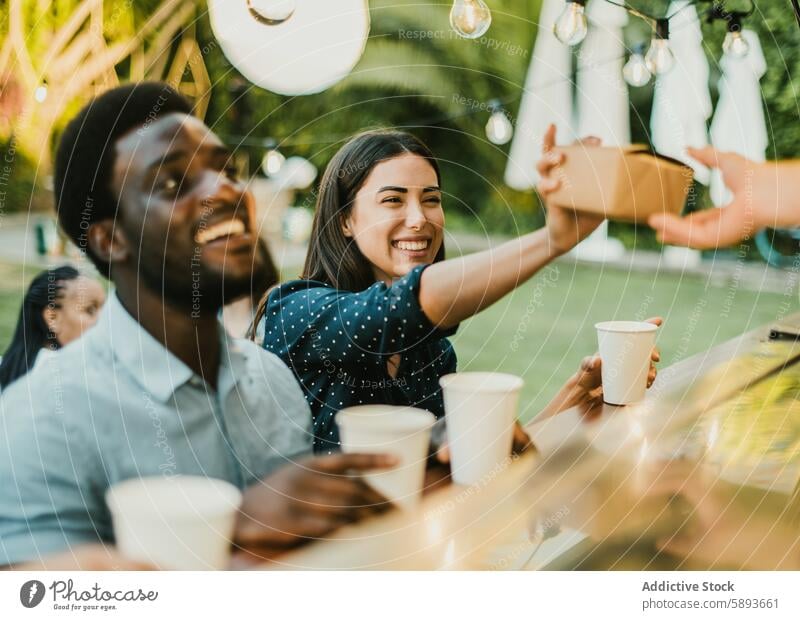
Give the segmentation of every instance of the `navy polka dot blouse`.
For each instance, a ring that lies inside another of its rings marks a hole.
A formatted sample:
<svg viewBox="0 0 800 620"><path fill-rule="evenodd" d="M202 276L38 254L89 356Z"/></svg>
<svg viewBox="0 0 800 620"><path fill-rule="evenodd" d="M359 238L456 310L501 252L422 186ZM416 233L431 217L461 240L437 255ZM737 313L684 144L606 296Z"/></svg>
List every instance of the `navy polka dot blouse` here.
<svg viewBox="0 0 800 620"><path fill-rule="evenodd" d="M421 274L426 266L419 266L389 286L379 282L358 293L335 289L317 281L297 280L286 283L271 292L266 306L263 347L280 357L294 373L302 387L313 414L314 448L317 453L331 452L339 449L339 435L334 413L345 407L363 404L409 405L429 410L439 418L445 414L438 380L442 376L456 371L456 354L446 337L455 333L456 329L442 330L435 328L423 313L418 296ZM396 376L392 378L387 369L387 362L394 354L400 354L401 360Z"/></svg>

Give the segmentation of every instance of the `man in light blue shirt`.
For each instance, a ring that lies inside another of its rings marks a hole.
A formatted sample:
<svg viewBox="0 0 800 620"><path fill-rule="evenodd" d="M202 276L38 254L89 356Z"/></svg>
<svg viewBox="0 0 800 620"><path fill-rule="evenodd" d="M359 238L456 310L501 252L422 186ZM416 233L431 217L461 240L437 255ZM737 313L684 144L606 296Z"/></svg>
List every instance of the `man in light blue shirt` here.
<svg viewBox="0 0 800 620"><path fill-rule="evenodd" d="M251 197L231 169L231 153L202 122L190 115L190 104L166 84L144 83L112 89L87 105L65 129L56 157L56 193L60 226L116 286L97 326L5 391L0 399L0 566L40 561L53 568L118 566L113 549L113 530L104 495L109 486L132 477L189 474L229 480L245 492L232 543L253 559L268 558L309 538L320 536L339 526L386 509L386 501L350 472L392 465L393 459L376 455L344 455L296 461L297 454L311 451L310 411L290 371L277 358L252 343L228 340L216 319L221 306L248 293L264 276L264 248L257 235ZM108 563L97 562L97 544L108 550ZM53 554L71 561L47 564Z"/></svg>
<svg viewBox="0 0 800 620"><path fill-rule="evenodd" d="M111 484L133 477L190 474L228 480L243 490L293 458L310 451L310 412L300 389L286 365L250 341L229 341L221 328L219 334L222 349L217 390L209 389L205 382L151 336L124 309L115 294L111 294L96 328L46 361L44 366L12 385L2 399L2 435L8 444L0 450L0 471L11 473L11 479L3 482L0 528L0 564L11 564L31 557L31 551L43 556L77 544L112 540L111 520L102 495Z"/></svg>

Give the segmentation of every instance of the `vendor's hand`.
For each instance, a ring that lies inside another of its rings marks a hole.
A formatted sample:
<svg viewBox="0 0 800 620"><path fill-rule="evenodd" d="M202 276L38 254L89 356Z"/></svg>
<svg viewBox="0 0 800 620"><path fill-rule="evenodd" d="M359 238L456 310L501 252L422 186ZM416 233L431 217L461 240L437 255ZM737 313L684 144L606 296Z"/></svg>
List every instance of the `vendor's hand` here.
<svg viewBox="0 0 800 620"><path fill-rule="evenodd" d="M796 226L800 220L794 202L797 196L792 196L792 209L782 207L781 193L791 194L792 190L784 177L784 173L796 177L798 171L771 163L758 164L734 153L718 151L710 147L700 149L688 149L688 154L701 163L712 168L718 168L722 173L724 182L733 194L733 201L725 207L707 209L693 213L683 218L672 214L657 214L650 217L648 222L656 231L660 242L703 249L728 246L750 237L764 227Z"/></svg>
<svg viewBox="0 0 800 620"><path fill-rule="evenodd" d="M342 526L385 511L390 508L390 504L360 477L359 472L392 467L397 464L396 458L388 455L360 454L337 454L331 456L312 458L288 465L246 490L235 531L234 544L254 558L267 559L307 540L321 537Z"/></svg>
<svg viewBox="0 0 800 620"><path fill-rule="evenodd" d="M553 205L548 197L561 187L561 179L559 175L559 167L565 160L565 154L556 149L556 125L550 125L543 139L542 157L537 164L540 180L536 188L545 203L547 210L547 227L551 250L555 254L562 254L570 250L598 227L604 220L603 216L579 212ZM588 137L579 142L589 146L598 146L602 143L598 138Z"/></svg>
<svg viewBox="0 0 800 620"><path fill-rule="evenodd" d="M521 455L535 448L529 436L519 422L515 422L513 435L512 450L512 455ZM448 444L445 442L436 453L436 459L441 463L450 463L450 453Z"/></svg>
<svg viewBox="0 0 800 620"><path fill-rule="evenodd" d="M98 543L79 545L60 553L46 556L38 560L12 566L12 570L29 571L49 570L66 571L124 571L157 570L154 566L145 562L131 560L124 557L115 547Z"/></svg>

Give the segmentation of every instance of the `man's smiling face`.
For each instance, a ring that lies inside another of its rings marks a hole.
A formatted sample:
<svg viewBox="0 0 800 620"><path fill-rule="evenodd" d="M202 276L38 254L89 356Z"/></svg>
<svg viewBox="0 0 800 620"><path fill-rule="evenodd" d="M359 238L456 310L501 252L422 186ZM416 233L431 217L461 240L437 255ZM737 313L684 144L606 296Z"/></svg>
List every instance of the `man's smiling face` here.
<svg viewBox="0 0 800 620"><path fill-rule="evenodd" d="M195 307L200 303L204 312L214 312L223 304L250 293L252 283L258 284L264 275L265 265L263 244L256 233L253 199L236 176L230 152L213 132L198 119L189 115L174 113L130 131L116 141L111 188L119 203L116 225L124 234L128 243L127 267L135 270L148 288L163 294L166 301L178 307Z"/></svg>

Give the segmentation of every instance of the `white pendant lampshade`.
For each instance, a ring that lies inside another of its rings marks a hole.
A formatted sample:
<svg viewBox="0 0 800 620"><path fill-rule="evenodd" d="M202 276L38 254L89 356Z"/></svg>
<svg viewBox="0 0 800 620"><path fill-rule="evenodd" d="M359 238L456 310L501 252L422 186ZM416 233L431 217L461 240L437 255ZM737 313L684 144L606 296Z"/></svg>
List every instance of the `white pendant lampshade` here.
<svg viewBox="0 0 800 620"><path fill-rule="evenodd" d="M732 151L758 162L765 161L768 140L762 96L759 81L766 71L767 67L758 36L754 31L744 30L741 34L748 44L748 53L744 58L738 58L729 54L724 55L720 63L724 73L718 84L720 95L710 130L712 143L715 148L724 151ZM711 179L711 199L718 207L730 202L731 197L718 171L713 171Z"/></svg>
<svg viewBox="0 0 800 620"><path fill-rule="evenodd" d="M706 185L709 181L709 170L686 155L686 146L701 147L708 145L707 122L712 112L712 104L708 86L709 78L709 68L703 45L701 28L695 7L687 5L689 0L676 0L670 3L667 14L671 15L679 11L670 22L670 35L669 44L674 56L674 65L670 71L657 76L651 122L652 140L657 152L682 161L694 169L696 179Z"/></svg>
<svg viewBox="0 0 800 620"><path fill-rule="evenodd" d="M304 0L297 2L295 12L287 19L271 26L255 19L248 8L246 0L208 0L211 26L224 54L235 68L251 82L265 89L284 95L305 95L320 92L330 87L348 75L363 54L370 27L369 13L366 0Z"/></svg>
<svg viewBox="0 0 800 620"><path fill-rule="evenodd" d="M538 181L536 164L540 156L543 137L549 124L553 123L557 126L559 143L568 143L574 140L571 71L572 49L561 43L553 33L553 25L564 8L564 0L545 0L540 15L536 40L521 102L505 175L505 183L514 189L523 190L533 188Z"/></svg>

